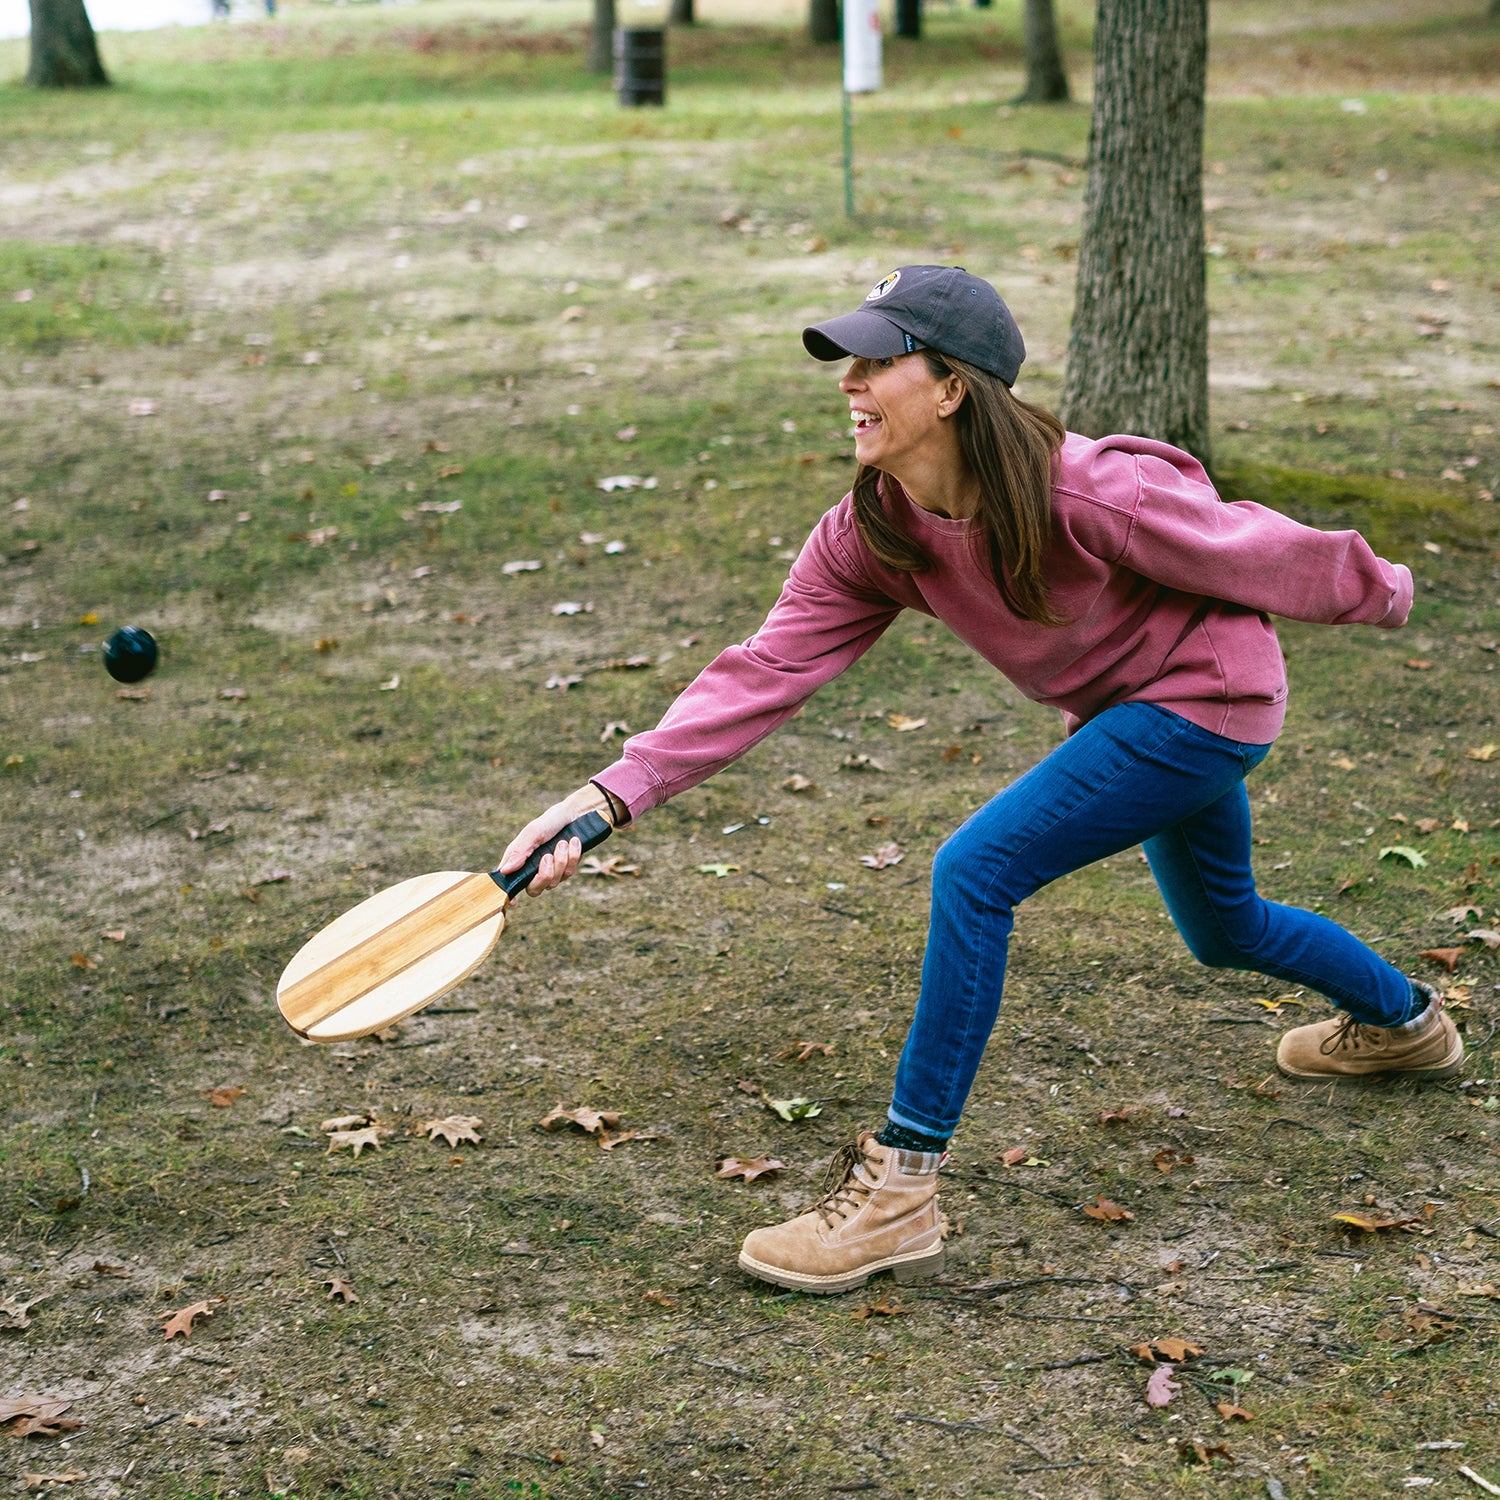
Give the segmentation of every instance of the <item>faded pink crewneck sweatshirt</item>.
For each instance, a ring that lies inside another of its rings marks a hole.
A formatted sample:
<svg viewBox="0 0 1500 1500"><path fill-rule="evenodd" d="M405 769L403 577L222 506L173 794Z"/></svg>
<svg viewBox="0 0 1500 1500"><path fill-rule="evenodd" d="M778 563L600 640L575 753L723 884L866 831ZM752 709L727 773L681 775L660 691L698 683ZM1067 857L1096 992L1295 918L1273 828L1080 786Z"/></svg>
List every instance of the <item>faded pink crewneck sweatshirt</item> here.
<svg viewBox="0 0 1500 1500"><path fill-rule="evenodd" d="M886 568L861 542L849 495L822 517L799 554L777 603L753 637L720 653L673 703L656 728L625 741L620 760L593 779L625 803L633 818L721 770L790 718L807 698L864 654L903 608L912 608L942 621L1030 699L1059 708L1070 732L1109 707L1128 701L1154 702L1213 732L1244 743L1269 743L1282 727L1287 689L1283 657L1268 614L1319 623L1401 627L1411 608L1414 584L1408 568L1381 560L1354 531L1323 533L1252 502L1223 503L1196 458L1167 444L1123 435L1094 440L1069 434L1058 458L1052 501L1053 534L1043 567L1054 608L1068 623L1051 629L1020 618L1005 603L991 578L972 522L931 515L889 483L891 513L927 550L934 567L916 575Z"/></svg>

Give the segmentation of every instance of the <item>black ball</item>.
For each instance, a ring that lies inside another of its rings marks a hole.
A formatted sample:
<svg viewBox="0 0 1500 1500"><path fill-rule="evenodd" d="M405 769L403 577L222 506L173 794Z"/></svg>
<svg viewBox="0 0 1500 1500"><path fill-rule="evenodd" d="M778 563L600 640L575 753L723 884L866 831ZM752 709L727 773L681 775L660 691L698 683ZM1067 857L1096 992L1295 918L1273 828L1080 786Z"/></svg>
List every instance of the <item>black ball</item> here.
<svg viewBox="0 0 1500 1500"><path fill-rule="evenodd" d="M158 658L158 648L155 640L145 629L135 626L124 626L114 631L107 639L103 653L104 664L110 676L120 682L131 683L139 681L154 671Z"/></svg>

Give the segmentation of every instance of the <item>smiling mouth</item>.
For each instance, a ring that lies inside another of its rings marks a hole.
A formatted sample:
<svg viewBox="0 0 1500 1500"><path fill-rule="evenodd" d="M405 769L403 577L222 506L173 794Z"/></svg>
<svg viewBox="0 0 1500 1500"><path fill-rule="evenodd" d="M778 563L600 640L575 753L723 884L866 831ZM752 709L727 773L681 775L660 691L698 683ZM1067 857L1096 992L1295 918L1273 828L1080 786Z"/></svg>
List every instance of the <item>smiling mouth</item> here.
<svg viewBox="0 0 1500 1500"><path fill-rule="evenodd" d="M874 413L861 410L850 410L850 420L854 425L856 432L866 432L881 424L882 419Z"/></svg>

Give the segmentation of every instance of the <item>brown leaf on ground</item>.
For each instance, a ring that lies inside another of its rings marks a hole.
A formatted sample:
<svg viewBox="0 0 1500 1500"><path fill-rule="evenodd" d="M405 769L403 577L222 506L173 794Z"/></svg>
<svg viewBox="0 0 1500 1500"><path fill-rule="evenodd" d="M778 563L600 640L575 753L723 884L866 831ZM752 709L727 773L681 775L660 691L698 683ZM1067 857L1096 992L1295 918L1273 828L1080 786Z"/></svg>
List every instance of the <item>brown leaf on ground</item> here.
<svg viewBox="0 0 1500 1500"><path fill-rule="evenodd" d="M68 1484L89 1479L89 1474L83 1470L67 1469L62 1471L39 1473L23 1472L21 1477L26 1490L42 1490L58 1484Z"/></svg>
<svg viewBox="0 0 1500 1500"><path fill-rule="evenodd" d="M639 866L625 862L625 856L613 855L602 858L590 855L583 859L578 868L577 874L609 879L618 879L627 876L639 877Z"/></svg>
<svg viewBox="0 0 1500 1500"><path fill-rule="evenodd" d="M345 1304L357 1303L361 1300L350 1282L340 1276L334 1276L325 1280L322 1285L327 1288L327 1300L339 1300Z"/></svg>
<svg viewBox="0 0 1500 1500"><path fill-rule="evenodd" d="M100 933L100 937L105 940L115 942L124 942L127 936L127 929L120 928L116 929L105 930Z"/></svg>
<svg viewBox="0 0 1500 1500"><path fill-rule="evenodd" d="M654 1139L654 1136L644 1135L635 1131L616 1131L607 1129L599 1133L597 1140L602 1150L611 1151L618 1146L632 1140Z"/></svg>
<svg viewBox="0 0 1500 1500"><path fill-rule="evenodd" d="M75 952L70 957L70 961L74 967L86 970L94 970L98 968L98 963L87 955L81 952Z"/></svg>
<svg viewBox="0 0 1500 1500"><path fill-rule="evenodd" d="M381 1149L381 1133L379 1127L372 1125L362 1129L330 1132L326 1154L333 1154L347 1146L356 1160L366 1146Z"/></svg>
<svg viewBox="0 0 1500 1500"><path fill-rule="evenodd" d="M1155 1408L1166 1407L1181 1390L1181 1384L1172 1379L1174 1368L1171 1364L1162 1364L1155 1369L1149 1379L1145 1391L1145 1402Z"/></svg>
<svg viewBox="0 0 1500 1500"><path fill-rule="evenodd" d="M736 1082L735 1088L739 1091L753 1097L761 1094L761 1086L758 1082L747 1079L741 1079Z"/></svg>
<svg viewBox="0 0 1500 1500"><path fill-rule="evenodd" d="M119 1278L129 1278L134 1274L129 1267L119 1264L115 1264L96 1259L90 1268L95 1274Z"/></svg>
<svg viewBox="0 0 1500 1500"><path fill-rule="evenodd" d="M1117 1222L1132 1220L1135 1215L1113 1201L1096 1194L1096 1203L1082 1205L1082 1211L1085 1215L1100 1221Z"/></svg>
<svg viewBox="0 0 1500 1500"><path fill-rule="evenodd" d="M1413 826L1420 835L1429 835L1438 829L1441 824L1441 820L1436 818L1429 817L1416 819Z"/></svg>
<svg viewBox="0 0 1500 1500"><path fill-rule="evenodd" d="M30 1323L30 1309L47 1300L47 1294L26 1298L18 1293L0 1300L0 1332L19 1331L26 1329Z"/></svg>
<svg viewBox="0 0 1500 1500"><path fill-rule="evenodd" d="M1396 1215L1379 1216L1357 1211L1345 1211L1332 1216L1335 1221L1346 1224L1365 1232L1375 1233L1422 1223L1421 1217L1417 1215L1400 1216Z"/></svg>
<svg viewBox="0 0 1500 1500"><path fill-rule="evenodd" d="M642 1300L669 1310L677 1305L676 1300L665 1295L659 1290L653 1289L642 1294Z"/></svg>
<svg viewBox="0 0 1500 1500"><path fill-rule="evenodd" d="M482 1142L478 1129L483 1123L483 1118L458 1115L451 1116L423 1121L414 1127L416 1133L426 1133L429 1140L435 1140L440 1136L446 1139L450 1148L456 1148L462 1141L478 1145Z"/></svg>
<svg viewBox="0 0 1500 1500"><path fill-rule="evenodd" d="M1129 1346L1129 1352L1146 1362L1154 1365L1157 1361L1153 1345L1148 1341Z"/></svg>
<svg viewBox="0 0 1500 1500"><path fill-rule="evenodd" d="M1460 959L1463 955L1464 950L1459 948L1436 948L1420 951L1419 956L1442 966L1447 972L1452 973L1456 971Z"/></svg>
<svg viewBox="0 0 1500 1500"><path fill-rule="evenodd" d="M189 1339L194 1320L198 1318L211 1316L217 1306L223 1303L225 1299L221 1297L213 1297L189 1305L166 1317L164 1321L163 1332L164 1341L168 1341L180 1334L185 1341Z"/></svg>
<svg viewBox="0 0 1500 1500"><path fill-rule="evenodd" d="M1178 1442L1177 1451L1179 1459L1184 1463L1193 1463L1206 1466L1210 1465L1218 1458L1231 1465L1236 1462L1232 1454L1224 1445L1209 1445L1197 1440Z"/></svg>
<svg viewBox="0 0 1500 1500"><path fill-rule="evenodd" d="M320 1123L319 1130L325 1133L350 1130L369 1124L375 1124L375 1116L367 1111L328 1118Z"/></svg>
<svg viewBox="0 0 1500 1500"><path fill-rule="evenodd" d="M891 842L878 847L874 854L860 856L860 863L871 869L878 870L894 866L902 862L904 856L898 844Z"/></svg>
<svg viewBox="0 0 1500 1500"><path fill-rule="evenodd" d="M873 1317L892 1317L909 1315L909 1310L899 1305L888 1292L873 1302L855 1309L851 1315L854 1320L863 1320Z"/></svg>
<svg viewBox="0 0 1500 1500"><path fill-rule="evenodd" d="M1206 1350L1191 1341L1172 1337L1152 1341L1155 1349L1164 1359L1181 1364L1184 1360L1202 1355Z"/></svg>
<svg viewBox="0 0 1500 1500"><path fill-rule="evenodd" d="M79 1431L85 1425L77 1418L63 1417L44 1418L40 1417L22 1417L14 1422L9 1429L13 1436L21 1437L54 1438Z"/></svg>
<svg viewBox="0 0 1500 1500"><path fill-rule="evenodd" d="M925 727L928 721L925 717L913 717L897 713L893 713L887 716L887 723L898 732L912 732Z"/></svg>
<svg viewBox="0 0 1500 1500"><path fill-rule="evenodd" d="M1500 744L1492 743L1487 743L1480 747L1467 749L1465 753L1467 758L1478 761L1487 762L1493 760L1500 751Z"/></svg>
<svg viewBox="0 0 1500 1500"><path fill-rule="evenodd" d="M1467 939L1472 942L1480 942L1487 948L1493 950L1500 949L1500 932L1489 929L1471 929L1466 934Z"/></svg>
<svg viewBox="0 0 1500 1500"><path fill-rule="evenodd" d="M804 793L817 790L816 784L803 774L794 772L781 783L782 789L794 794Z"/></svg>
<svg viewBox="0 0 1500 1500"><path fill-rule="evenodd" d="M549 1132L554 1132L570 1124L589 1134L601 1134L618 1126L622 1117L619 1111L597 1110L585 1105L568 1111L559 1103L537 1123L541 1128Z"/></svg>
<svg viewBox="0 0 1500 1500"><path fill-rule="evenodd" d="M244 1095L244 1090L236 1086L220 1086L200 1092L200 1096L208 1101L213 1108L226 1108L232 1106L235 1101Z"/></svg>
<svg viewBox="0 0 1500 1500"><path fill-rule="evenodd" d="M1124 1108L1117 1109L1106 1109L1100 1113L1097 1123L1101 1126L1111 1126L1126 1123L1130 1112Z"/></svg>
<svg viewBox="0 0 1500 1500"><path fill-rule="evenodd" d="M1026 1160L1029 1154L1028 1149L1022 1146L1015 1146L1002 1152L1000 1158L1003 1164L1009 1167L1015 1166Z"/></svg>
<svg viewBox="0 0 1500 1500"><path fill-rule="evenodd" d="M1216 1409L1225 1420L1241 1420L1247 1422L1253 1420L1252 1413L1228 1400L1216 1403Z"/></svg>
<svg viewBox="0 0 1500 1500"><path fill-rule="evenodd" d="M1180 1154L1173 1148L1167 1147L1157 1152L1152 1159L1153 1164L1164 1174L1170 1174L1175 1167L1195 1164L1195 1157L1190 1154Z"/></svg>
<svg viewBox="0 0 1500 1500"><path fill-rule="evenodd" d="M832 1056L834 1051L833 1043L810 1042L796 1042L776 1055L778 1061L792 1060L805 1063L815 1055Z"/></svg>
<svg viewBox="0 0 1500 1500"><path fill-rule="evenodd" d="M786 1170L785 1164L776 1158L763 1156L755 1159L748 1159L740 1157L726 1157L717 1164L715 1173L716 1177L726 1179L738 1176L747 1182L752 1181L760 1176Z"/></svg>

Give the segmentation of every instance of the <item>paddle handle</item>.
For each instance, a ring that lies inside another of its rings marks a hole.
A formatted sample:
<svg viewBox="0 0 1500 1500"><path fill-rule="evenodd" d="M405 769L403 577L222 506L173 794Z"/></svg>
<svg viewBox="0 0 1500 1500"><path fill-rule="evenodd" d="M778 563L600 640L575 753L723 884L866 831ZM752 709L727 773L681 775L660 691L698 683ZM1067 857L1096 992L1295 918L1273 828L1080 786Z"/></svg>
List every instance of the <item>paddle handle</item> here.
<svg viewBox="0 0 1500 1500"><path fill-rule="evenodd" d="M490 872L491 878L511 899L520 894L537 875L542 857L552 852L558 842L578 838L584 851L594 848L605 840L613 830L607 819L599 813L590 811L581 816L547 839L533 851L523 866L513 873L504 874L498 870Z"/></svg>

